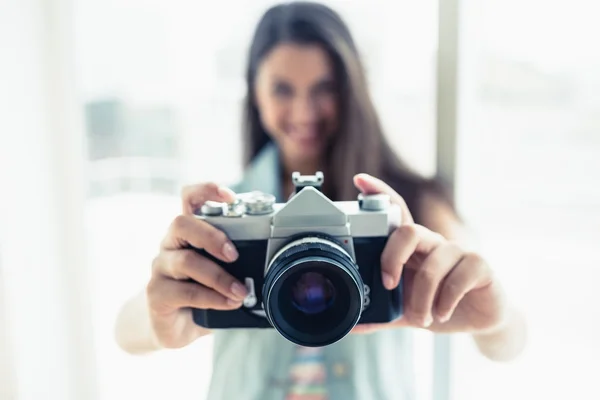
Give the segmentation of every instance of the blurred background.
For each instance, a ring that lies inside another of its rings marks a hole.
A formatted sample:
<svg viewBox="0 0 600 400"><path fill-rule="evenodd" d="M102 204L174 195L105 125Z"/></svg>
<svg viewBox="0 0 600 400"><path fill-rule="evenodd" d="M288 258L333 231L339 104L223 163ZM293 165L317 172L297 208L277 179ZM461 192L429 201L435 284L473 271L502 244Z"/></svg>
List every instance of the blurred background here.
<svg viewBox="0 0 600 400"><path fill-rule="evenodd" d="M0 6L0 400L53 399L101 400L203 398L210 378L211 338L203 338L188 349L138 357L123 354L113 341L113 322L122 303L145 285L153 257L171 219L179 212L179 190L183 184L207 180L234 183L241 175L240 121L246 53L257 18L275 1L41 0L2 0ZM391 143L408 162L425 175L442 174L454 187L457 206L477 238L479 248L500 275L512 299L527 313L530 329L529 347L517 361L495 365L481 358L468 339L459 335L435 342L432 336L420 332L414 366L419 372L419 400L532 399L548 398L599 399L600 391L596 382L600 359L600 313L597 300L600 260L600 69L598 5L590 0L562 0L328 1L348 22L366 62L371 90Z"/></svg>

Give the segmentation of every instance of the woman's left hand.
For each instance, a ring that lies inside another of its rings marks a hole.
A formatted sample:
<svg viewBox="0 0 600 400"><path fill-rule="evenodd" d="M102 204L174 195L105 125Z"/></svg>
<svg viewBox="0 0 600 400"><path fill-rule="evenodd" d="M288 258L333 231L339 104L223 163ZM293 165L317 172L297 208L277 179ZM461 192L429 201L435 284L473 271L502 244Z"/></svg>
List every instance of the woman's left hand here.
<svg viewBox="0 0 600 400"><path fill-rule="evenodd" d="M381 258L383 284L389 290L396 288L399 284L403 284L403 314L401 318L390 323L382 324L358 325L354 328L353 333L365 333L392 327L420 327L436 332L463 332L476 333L490 331L502 325L508 307L502 290L491 269L482 257L475 253L465 251L461 246L422 226L415 224L402 197L381 180L361 173L355 177L355 185L364 193L384 193L390 195L392 202L403 208L403 222L390 236Z"/></svg>

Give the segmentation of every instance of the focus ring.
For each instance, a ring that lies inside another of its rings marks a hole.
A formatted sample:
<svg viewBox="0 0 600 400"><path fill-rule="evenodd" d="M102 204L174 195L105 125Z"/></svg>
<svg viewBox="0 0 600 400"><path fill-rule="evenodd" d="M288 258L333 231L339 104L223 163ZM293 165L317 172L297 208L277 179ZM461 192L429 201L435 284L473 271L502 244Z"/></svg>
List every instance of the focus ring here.
<svg viewBox="0 0 600 400"><path fill-rule="evenodd" d="M359 320L364 305L365 287L357 266L353 259L343 247L334 240L321 234L306 234L291 240L277 252L268 265L263 286L263 305L266 316L270 323L275 328L285 337L294 342L305 346L314 345L320 346L335 342L348 333ZM327 271L336 289L346 293L340 300L348 305L337 303L336 310L331 316L315 325L315 320L306 319L301 322L302 326L310 327L314 332L310 334L298 325L301 318L312 318L293 314L287 300L281 305L280 290L284 289L287 294L291 287L290 278L301 271L311 271ZM333 324L326 330L322 331L314 330L316 326L325 326L329 323ZM315 270L306 266L314 262L323 264Z"/></svg>

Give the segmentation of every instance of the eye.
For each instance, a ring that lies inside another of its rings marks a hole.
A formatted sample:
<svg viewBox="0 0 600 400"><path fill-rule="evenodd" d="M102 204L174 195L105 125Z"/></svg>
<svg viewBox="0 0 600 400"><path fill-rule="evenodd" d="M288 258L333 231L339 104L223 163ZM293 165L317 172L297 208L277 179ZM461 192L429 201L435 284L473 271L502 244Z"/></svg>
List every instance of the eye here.
<svg viewBox="0 0 600 400"><path fill-rule="evenodd" d="M275 84L273 91L274 94L279 97L289 97L293 95L293 90L290 85L289 85L285 83L279 82Z"/></svg>
<svg viewBox="0 0 600 400"><path fill-rule="evenodd" d="M335 87L333 82L329 80L326 80L319 83L314 87L313 92L315 95L330 94L334 94L335 92Z"/></svg>

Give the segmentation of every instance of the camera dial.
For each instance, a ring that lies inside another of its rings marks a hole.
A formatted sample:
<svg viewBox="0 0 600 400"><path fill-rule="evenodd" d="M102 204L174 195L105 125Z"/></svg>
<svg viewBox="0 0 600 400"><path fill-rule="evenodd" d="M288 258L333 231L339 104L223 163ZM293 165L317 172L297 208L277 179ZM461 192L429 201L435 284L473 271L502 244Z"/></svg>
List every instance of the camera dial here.
<svg viewBox="0 0 600 400"><path fill-rule="evenodd" d="M246 213L249 215L262 215L271 213L273 210L273 206L275 203L275 196L271 194L260 192L262 191L251 191L253 192L243 193L238 195L239 200L244 204Z"/></svg>

